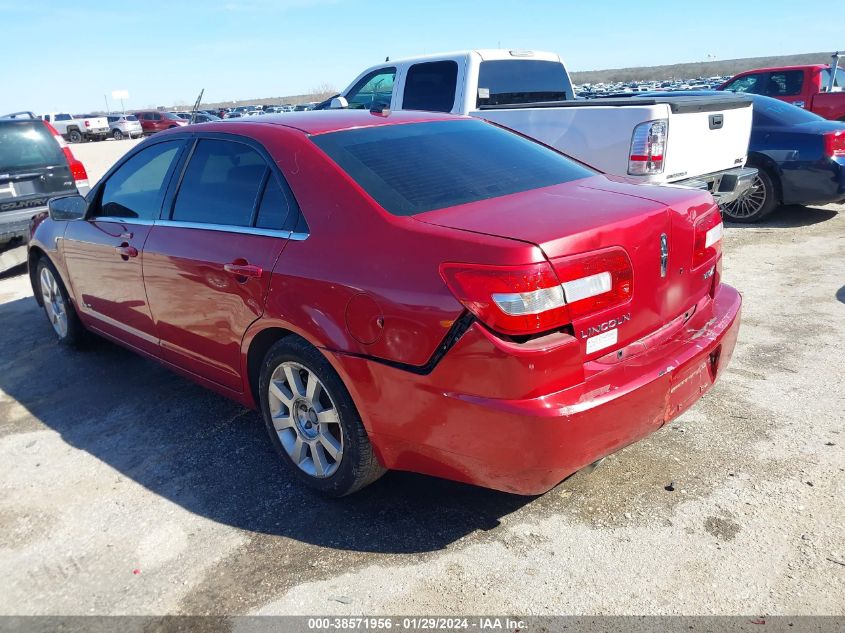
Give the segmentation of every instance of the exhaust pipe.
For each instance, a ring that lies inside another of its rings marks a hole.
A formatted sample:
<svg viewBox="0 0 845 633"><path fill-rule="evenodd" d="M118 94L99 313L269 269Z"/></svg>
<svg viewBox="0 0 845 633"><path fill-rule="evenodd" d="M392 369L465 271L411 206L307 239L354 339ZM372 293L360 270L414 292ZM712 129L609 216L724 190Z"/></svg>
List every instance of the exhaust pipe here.
<svg viewBox="0 0 845 633"><path fill-rule="evenodd" d="M606 457L603 457L590 464L583 469L587 474L591 474L605 461Z"/></svg>

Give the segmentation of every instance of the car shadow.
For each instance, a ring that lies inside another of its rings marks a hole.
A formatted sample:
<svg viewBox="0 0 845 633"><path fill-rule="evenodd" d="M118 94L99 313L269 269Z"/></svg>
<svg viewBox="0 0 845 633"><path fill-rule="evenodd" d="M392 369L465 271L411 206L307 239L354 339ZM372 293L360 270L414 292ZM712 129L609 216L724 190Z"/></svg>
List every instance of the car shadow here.
<svg viewBox="0 0 845 633"><path fill-rule="evenodd" d="M835 295L836 299L842 303L845 303L845 285L844 285L837 291Z"/></svg>
<svg viewBox="0 0 845 633"><path fill-rule="evenodd" d="M474 531L496 528L501 518L532 501L527 498L413 474L392 472L361 492L339 500L326 500L306 490L288 473L268 441L260 416L116 345L97 339L81 351L66 349L55 342L52 331L32 296L0 304L0 322L17 324L0 330L0 389L8 395L0 404L0 435L51 428L71 446L83 450L150 490L191 512L247 531L284 536L320 546L370 552L411 553L438 550ZM21 428L20 416L10 415L16 401L31 414Z"/></svg>
<svg viewBox="0 0 845 633"><path fill-rule="evenodd" d="M797 228L809 226L830 220L838 214L837 210L810 206L792 205L786 205L776 209L758 223L736 223L725 217L725 225L730 227L743 228Z"/></svg>

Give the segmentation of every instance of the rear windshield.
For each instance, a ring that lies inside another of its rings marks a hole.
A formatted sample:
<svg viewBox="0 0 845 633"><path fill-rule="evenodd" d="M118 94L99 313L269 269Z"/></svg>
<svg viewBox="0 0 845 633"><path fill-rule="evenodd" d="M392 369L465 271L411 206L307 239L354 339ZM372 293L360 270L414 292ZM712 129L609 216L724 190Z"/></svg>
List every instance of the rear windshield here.
<svg viewBox="0 0 845 633"><path fill-rule="evenodd" d="M786 126L824 120L820 116L791 104L773 98L762 96L754 96L753 101L753 124L764 125Z"/></svg>
<svg viewBox="0 0 845 633"><path fill-rule="evenodd" d="M593 175L593 171L544 146L476 119L378 126L311 136L312 141L326 153L387 211L394 215L405 216L553 185Z"/></svg>
<svg viewBox="0 0 845 633"><path fill-rule="evenodd" d="M485 106L515 104L545 101L563 101L571 97L572 89L569 80L562 64L558 62L533 60L514 60L482 61L479 70L477 103L478 107Z"/></svg>
<svg viewBox="0 0 845 633"><path fill-rule="evenodd" d="M8 172L37 167L60 165L65 164L65 158L57 142L41 121L10 121L0 123L0 172Z"/></svg>
<svg viewBox="0 0 845 633"><path fill-rule="evenodd" d="M128 121L138 121L137 117L133 115L126 115L125 118Z"/></svg>

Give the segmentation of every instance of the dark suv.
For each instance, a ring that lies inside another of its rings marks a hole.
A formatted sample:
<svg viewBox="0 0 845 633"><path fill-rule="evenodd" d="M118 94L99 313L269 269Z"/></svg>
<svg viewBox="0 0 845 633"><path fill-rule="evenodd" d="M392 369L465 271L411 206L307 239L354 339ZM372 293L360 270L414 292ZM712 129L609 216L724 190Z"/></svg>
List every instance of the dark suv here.
<svg viewBox="0 0 845 633"><path fill-rule="evenodd" d="M170 112L151 110L133 112L140 122L145 136L167 129L187 125L187 121Z"/></svg>
<svg viewBox="0 0 845 633"><path fill-rule="evenodd" d="M51 197L79 192L84 195L89 189L87 173L82 163L75 159L65 141L51 125L26 112L0 116L0 253L28 240L30 218L47 209L47 202Z"/></svg>

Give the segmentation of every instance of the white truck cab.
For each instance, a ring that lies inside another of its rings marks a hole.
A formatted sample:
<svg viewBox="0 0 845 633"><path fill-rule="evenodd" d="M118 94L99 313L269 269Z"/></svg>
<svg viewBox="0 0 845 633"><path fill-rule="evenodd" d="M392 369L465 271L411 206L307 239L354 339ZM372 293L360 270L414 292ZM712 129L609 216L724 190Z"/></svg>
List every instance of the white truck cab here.
<svg viewBox="0 0 845 633"><path fill-rule="evenodd" d="M677 184L710 190L721 202L729 202L749 187L757 170L744 168L751 128L752 100L738 95L686 96L674 92L658 97L631 96L588 100L575 98L567 69L556 53L498 49L485 49L438 54L385 62L362 72L344 91L324 107L438 111L481 118L509 128L540 141L603 172L651 184Z"/></svg>

